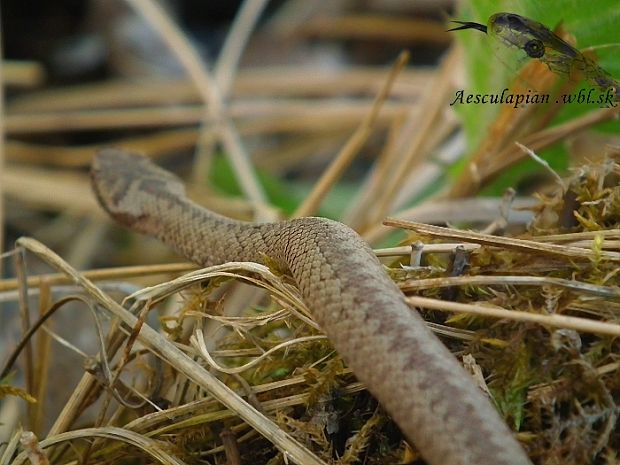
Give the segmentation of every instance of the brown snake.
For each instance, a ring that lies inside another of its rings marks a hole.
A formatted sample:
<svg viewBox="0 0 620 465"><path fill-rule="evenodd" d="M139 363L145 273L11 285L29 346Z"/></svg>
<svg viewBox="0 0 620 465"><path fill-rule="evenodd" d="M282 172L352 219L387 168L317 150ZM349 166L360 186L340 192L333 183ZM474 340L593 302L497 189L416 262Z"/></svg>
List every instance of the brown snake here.
<svg viewBox="0 0 620 465"><path fill-rule="evenodd" d="M370 248L353 230L342 224L328 219L311 217L280 222L259 224L232 220L209 211L188 199L182 183L177 177L153 164L148 158L115 149L107 149L96 155L92 167L92 179L94 190L103 208L117 221L135 231L155 236L195 263L206 266L232 261L251 261L263 263L266 255L271 263L290 271L314 317L341 356L397 423L407 438L414 443L430 465L531 465L530 460L489 401L443 344L431 333L420 316L408 307L401 292L387 275Z"/></svg>

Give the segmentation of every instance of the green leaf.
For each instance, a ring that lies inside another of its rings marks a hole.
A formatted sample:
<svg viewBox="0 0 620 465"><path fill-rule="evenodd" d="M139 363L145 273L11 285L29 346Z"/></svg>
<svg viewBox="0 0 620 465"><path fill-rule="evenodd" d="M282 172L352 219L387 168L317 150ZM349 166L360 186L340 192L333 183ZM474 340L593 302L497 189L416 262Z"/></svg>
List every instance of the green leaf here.
<svg viewBox="0 0 620 465"><path fill-rule="evenodd" d="M286 181L263 170L259 170L257 176L268 198L272 205L288 215L292 214L303 199L308 195L312 188L312 184L295 181ZM239 196L243 195L232 168L224 154L217 154L213 160L209 177L209 182L217 189L223 193L233 196ZM357 188L353 185L341 182L331 189L322 204L319 215L334 219L339 218L342 212L349 203Z"/></svg>

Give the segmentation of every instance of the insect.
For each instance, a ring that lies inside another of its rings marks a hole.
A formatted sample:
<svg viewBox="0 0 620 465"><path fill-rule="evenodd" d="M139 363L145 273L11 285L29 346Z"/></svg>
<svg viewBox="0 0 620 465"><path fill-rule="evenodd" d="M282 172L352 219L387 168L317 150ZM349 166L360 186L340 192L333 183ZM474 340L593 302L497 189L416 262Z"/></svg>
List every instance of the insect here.
<svg viewBox="0 0 620 465"><path fill-rule="evenodd" d="M537 59L546 64L552 72L570 77L582 76L592 84L604 90L612 88L615 94L616 101L620 96L620 83L591 59L559 37L543 24L525 17L516 14L503 12L494 14L490 17L487 25L473 22L451 21L462 26L447 30L452 31L467 29L475 29L488 34L510 47L515 47L524 52L530 58Z"/></svg>

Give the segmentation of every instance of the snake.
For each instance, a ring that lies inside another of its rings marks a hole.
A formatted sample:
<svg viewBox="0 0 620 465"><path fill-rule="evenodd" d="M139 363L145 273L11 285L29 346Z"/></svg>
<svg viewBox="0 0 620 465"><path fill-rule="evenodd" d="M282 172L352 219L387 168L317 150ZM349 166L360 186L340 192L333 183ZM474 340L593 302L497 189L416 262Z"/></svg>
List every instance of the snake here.
<svg viewBox="0 0 620 465"><path fill-rule="evenodd" d="M186 196L184 184L177 176L153 163L148 157L117 148L107 148L96 153L91 168L91 179L94 192L101 206L114 220L133 231L156 237L186 258L204 267L235 261L255 262L285 270L291 275L313 317L344 361L400 428L405 438L413 444L429 465L531 465L529 458L490 400L476 384L455 357L429 329L418 312L408 306L404 295L388 275L368 244L354 230L339 222L321 217L307 217L278 222L257 223L234 220L211 211L195 203Z"/></svg>

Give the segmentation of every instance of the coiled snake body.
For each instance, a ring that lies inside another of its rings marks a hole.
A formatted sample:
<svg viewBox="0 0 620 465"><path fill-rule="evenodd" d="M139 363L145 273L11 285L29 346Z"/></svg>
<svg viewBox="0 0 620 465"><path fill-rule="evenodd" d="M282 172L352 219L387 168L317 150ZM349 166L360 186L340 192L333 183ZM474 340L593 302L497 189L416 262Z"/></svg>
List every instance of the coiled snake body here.
<svg viewBox="0 0 620 465"><path fill-rule="evenodd" d="M343 224L323 218L304 218L276 223L257 224L232 220L214 213L194 203L186 197L183 185L177 177L153 164L146 157L108 148L96 155L92 168L93 187L101 205L117 221L135 231L155 236L195 263L206 266L232 261L252 261L262 263L266 256L278 266L290 271L315 319L348 365L393 418L408 439L414 443L430 465L527 465L531 462L491 404L452 355L428 329L421 317L407 306L402 293L386 274L370 248L356 233Z"/></svg>

